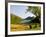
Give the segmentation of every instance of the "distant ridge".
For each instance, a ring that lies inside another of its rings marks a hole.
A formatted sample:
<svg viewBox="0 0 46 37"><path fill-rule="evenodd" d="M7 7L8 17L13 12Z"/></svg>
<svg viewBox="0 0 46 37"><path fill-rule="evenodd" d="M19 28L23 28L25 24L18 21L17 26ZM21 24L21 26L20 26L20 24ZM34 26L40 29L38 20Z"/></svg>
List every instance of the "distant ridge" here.
<svg viewBox="0 0 46 37"><path fill-rule="evenodd" d="M27 23L27 24L32 22L32 20L36 19L34 17L30 17L30 16L26 18L21 21L21 23Z"/></svg>
<svg viewBox="0 0 46 37"><path fill-rule="evenodd" d="M28 20L31 19L31 20L35 17L30 17L30 16L24 19Z"/></svg>

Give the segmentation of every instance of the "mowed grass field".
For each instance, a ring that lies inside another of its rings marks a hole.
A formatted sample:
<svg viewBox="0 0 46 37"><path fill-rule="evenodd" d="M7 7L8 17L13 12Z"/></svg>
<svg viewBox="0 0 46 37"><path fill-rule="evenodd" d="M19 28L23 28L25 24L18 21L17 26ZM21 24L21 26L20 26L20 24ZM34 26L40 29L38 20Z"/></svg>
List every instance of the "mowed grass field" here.
<svg viewBox="0 0 46 37"><path fill-rule="evenodd" d="M31 30L40 30L41 28L42 27L38 25L38 22L37 24L33 24L32 26L30 23L30 26L26 24L11 24L11 28L10 26L11 30L12 31L14 32L15 31L20 31ZM30 27L31 26L31 29Z"/></svg>

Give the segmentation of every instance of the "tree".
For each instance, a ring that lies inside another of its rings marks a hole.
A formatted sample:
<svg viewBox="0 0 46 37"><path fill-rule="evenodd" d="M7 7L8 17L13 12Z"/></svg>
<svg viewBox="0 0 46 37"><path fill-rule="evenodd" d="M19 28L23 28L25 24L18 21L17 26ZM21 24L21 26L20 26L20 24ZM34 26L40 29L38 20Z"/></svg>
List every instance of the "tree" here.
<svg viewBox="0 0 46 37"><path fill-rule="evenodd" d="M27 12L32 12L35 16L36 14L36 18L32 21L34 22L38 23L36 22L40 23L40 19L39 21L41 13L41 7L39 6L28 6ZM30 27L32 26L30 25L29 25ZM36 24L35 26L37 26ZM39 24L39 26L40 26L40 25Z"/></svg>
<svg viewBox="0 0 46 37"><path fill-rule="evenodd" d="M41 12L40 14L41 11L41 7L39 6L28 6L28 7L27 11L31 12L35 15L37 16L35 17L40 17Z"/></svg>

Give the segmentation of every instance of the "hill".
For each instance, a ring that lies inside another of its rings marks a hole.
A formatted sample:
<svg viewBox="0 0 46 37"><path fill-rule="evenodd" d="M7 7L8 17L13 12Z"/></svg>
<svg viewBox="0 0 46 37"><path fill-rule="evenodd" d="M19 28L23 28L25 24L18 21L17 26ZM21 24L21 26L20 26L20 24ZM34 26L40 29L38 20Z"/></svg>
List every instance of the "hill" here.
<svg viewBox="0 0 46 37"><path fill-rule="evenodd" d="M14 24L20 22L22 20L21 17L11 14L10 13L11 19L11 24Z"/></svg>

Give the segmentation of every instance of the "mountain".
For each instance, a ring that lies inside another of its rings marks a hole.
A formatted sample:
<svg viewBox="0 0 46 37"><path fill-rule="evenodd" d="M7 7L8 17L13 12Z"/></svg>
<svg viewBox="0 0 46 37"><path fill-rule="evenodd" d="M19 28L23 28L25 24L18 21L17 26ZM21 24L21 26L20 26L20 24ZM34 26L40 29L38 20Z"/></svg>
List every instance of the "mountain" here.
<svg viewBox="0 0 46 37"><path fill-rule="evenodd" d="M24 19L20 22L23 23L31 23L33 19L34 20L36 18L33 17L28 17Z"/></svg>
<svg viewBox="0 0 46 37"><path fill-rule="evenodd" d="M37 17L32 17L28 16L27 18L23 19L21 17L11 14L10 13L11 20L10 18L11 24L20 23L30 24L31 23L40 23L39 18Z"/></svg>

